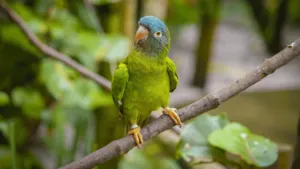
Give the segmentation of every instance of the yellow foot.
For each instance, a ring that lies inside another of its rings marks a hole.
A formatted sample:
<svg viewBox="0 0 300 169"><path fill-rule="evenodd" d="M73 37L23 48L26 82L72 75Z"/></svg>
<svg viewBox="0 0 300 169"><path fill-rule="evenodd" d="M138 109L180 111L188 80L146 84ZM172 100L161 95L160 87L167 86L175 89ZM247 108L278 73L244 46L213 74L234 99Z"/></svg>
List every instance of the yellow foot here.
<svg viewBox="0 0 300 169"><path fill-rule="evenodd" d="M140 132L140 127L138 127L131 129L128 133L128 135L133 135L133 136L138 148L140 148L140 146L143 142L143 140L142 136ZM136 124L135 126L137 126Z"/></svg>
<svg viewBox="0 0 300 169"><path fill-rule="evenodd" d="M181 127L182 127L182 123L180 119L180 118L176 112L178 110L174 108L165 107L167 108L164 108L163 113L168 115L173 121L175 124L180 126Z"/></svg>

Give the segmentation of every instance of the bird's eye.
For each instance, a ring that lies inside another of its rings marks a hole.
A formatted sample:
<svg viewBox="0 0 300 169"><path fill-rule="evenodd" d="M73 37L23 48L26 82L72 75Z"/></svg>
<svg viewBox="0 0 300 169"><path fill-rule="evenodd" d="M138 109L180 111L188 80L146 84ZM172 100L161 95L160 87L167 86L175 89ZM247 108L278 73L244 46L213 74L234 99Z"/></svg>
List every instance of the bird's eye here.
<svg viewBox="0 0 300 169"><path fill-rule="evenodd" d="M162 35L163 34L159 31L155 33L156 38L157 37L161 37Z"/></svg>

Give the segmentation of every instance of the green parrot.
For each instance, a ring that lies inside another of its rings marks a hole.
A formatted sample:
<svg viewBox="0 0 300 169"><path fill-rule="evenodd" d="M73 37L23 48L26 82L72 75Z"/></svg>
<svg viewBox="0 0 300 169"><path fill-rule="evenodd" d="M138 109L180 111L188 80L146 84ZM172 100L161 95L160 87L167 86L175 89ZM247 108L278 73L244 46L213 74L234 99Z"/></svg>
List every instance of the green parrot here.
<svg viewBox="0 0 300 169"><path fill-rule="evenodd" d="M138 24L138 28L135 39L134 48L122 63L120 63L114 73L112 84L112 94L115 105L117 106L129 130L128 134L132 135L138 147L143 143L143 138L140 132L140 128L146 123L148 118L152 111L159 109L161 106L163 109L163 113L169 115L176 125L182 126L181 120L177 114L176 109L168 107L170 95L170 93L176 89L178 82L178 77L176 71L176 67L172 60L168 56L170 45L170 36L169 31L163 21L153 16L146 16L141 18Z"/></svg>

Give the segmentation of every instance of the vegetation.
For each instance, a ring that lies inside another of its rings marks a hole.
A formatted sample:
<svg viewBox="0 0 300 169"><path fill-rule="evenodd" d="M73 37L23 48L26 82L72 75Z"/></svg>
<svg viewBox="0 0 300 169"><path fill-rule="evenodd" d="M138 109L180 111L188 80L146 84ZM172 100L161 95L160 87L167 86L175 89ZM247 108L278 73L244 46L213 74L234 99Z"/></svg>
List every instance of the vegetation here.
<svg viewBox="0 0 300 169"><path fill-rule="evenodd" d="M92 152L125 135L125 126L113 104L111 93L103 88L93 81L81 76L78 72L65 65L46 56L30 43L20 28L7 17L0 9L0 169L29 169L58 168ZM46 44L69 56L88 69L110 80L117 64L127 56L131 49L137 21L144 13L151 14L152 5L146 5L150 1L127 0L85 0L81 1L59 0L12 0L6 1L0 0L0 3L5 3L22 18L33 33ZM230 122L226 114L222 113L215 116L204 114L187 123L180 135L175 135L178 140L169 144L161 137L155 138L145 145L142 150L135 149L124 156L108 161L97 167L103 169L109 168L132 169L148 168L153 169L163 168L181 169L190 169L204 166L208 163L218 163L225 166L235 168L261 168L269 166L276 162L278 155L278 147L276 143L264 137L251 132L246 126L237 122ZM161 7L159 15L164 18L171 29L171 33L179 30L176 26L187 24L198 24L199 40L195 52L195 74L192 83L201 88L205 88L209 65L213 49L214 36L223 14L221 1L195 0L171 0ZM249 5L249 10L257 24L258 33L264 41L267 50L271 53L277 53L283 47L282 32L290 15L291 21L294 25L299 24L299 2L295 0L269 0L269 4L259 1L247 1ZM172 34L172 39L178 38ZM300 160L295 160L295 164Z"/></svg>

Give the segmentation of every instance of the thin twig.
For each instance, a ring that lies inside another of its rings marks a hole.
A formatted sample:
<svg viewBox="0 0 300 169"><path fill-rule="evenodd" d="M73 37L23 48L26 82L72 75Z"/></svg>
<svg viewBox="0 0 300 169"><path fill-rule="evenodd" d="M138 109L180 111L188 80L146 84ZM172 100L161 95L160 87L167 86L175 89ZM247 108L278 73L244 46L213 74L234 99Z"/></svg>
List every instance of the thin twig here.
<svg viewBox="0 0 300 169"><path fill-rule="evenodd" d="M234 83L222 89L207 95L200 100L185 107L179 110L178 113L182 121L186 121L212 109L216 108L222 103L236 95L264 78L299 55L300 55L300 39L290 45L293 47L288 47L282 51L271 58L266 60L260 65L255 69L239 79ZM107 145L100 149L86 156L82 159L73 162L65 166L61 167L61 169L89 169L95 166L113 158L127 152L135 146L135 142L132 136L127 136L121 139L113 141ZM159 116L159 118L148 125L141 130L141 134L143 135L144 141L148 140L162 132L171 128L174 124L170 118L165 115Z"/></svg>
<svg viewBox="0 0 300 169"><path fill-rule="evenodd" d="M85 67L76 62L66 55L61 53L40 41L33 32L31 32L22 19L13 11L2 2L0 0L0 10L4 13L9 17L11 21L15 22L21 29L27 37L31 43L39 49L42 53L51 58L57 60L74 69L80 73L81 75L94 81L104 88L105 89L109 91L111 90L111 85L110 81L85 68Z"/></svg>

